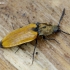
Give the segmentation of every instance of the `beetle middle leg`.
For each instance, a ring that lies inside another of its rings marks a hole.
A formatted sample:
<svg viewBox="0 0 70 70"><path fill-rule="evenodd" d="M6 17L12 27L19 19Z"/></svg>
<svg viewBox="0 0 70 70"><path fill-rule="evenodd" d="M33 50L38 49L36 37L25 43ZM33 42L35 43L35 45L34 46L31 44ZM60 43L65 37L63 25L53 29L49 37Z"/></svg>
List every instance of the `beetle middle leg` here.
<svg viewBox="0 0 70 70"><path fill-rule="evenodd" d="M46 38L44 35L42 36L44 40L53 40L57 42L58 43L60 43L56 40L51 38Z"/></svg>
<svg viewBox="0 0 70 70"><path fill-rule="evenodd" d="M15 53L18 51L23 44L19 45L18 46L18 47ZM27 46L27 43L26 44Z"/></svg>
<svg viewBox="0 0 70 70"><path fill-rule="evenodd" d="M35 50L37 46L37 38L35 41L35 45L33 53L33 58L32 63L33 65L34 58Z"/></svg>

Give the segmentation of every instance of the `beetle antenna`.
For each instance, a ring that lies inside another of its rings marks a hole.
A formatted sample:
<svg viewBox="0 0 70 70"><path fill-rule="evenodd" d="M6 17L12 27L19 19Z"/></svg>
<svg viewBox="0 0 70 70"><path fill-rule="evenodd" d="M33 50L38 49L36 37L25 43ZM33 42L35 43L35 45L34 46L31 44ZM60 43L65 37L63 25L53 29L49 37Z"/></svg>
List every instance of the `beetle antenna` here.
<svg viewBox="0 0 70 70"><path fill-rule="evenodd" d="M63 17L65 13L65 7L62 12L62 14L59 21L58 25L58 27L60 23L63 18Z"/></svg>
<svg viewBox="0 0 70 70"><path fill-rule="evenodd" d="M63 17L65 13L65 7L62 12L62 14L59 21L58 25L58 27L60 23L63 18ZM61 32L66 34L69 35L70 35L70 34L63 31L59 28L59 32L60 30Z"/></svg>
<svg viewBox="0 0 70 70"><path fill-rule="evenodd" d="M61 30L59 30L63 33L66 33L64 34L70 35L70 34Z"/></svg>

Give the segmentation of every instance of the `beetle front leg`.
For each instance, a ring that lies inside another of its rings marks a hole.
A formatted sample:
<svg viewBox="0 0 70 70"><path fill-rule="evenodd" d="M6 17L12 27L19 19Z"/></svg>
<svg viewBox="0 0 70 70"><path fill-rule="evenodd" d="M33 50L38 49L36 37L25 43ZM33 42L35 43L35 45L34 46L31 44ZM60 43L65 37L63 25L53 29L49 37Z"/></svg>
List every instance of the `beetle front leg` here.
<svg viewBox="0 0 70 70"><path fill-rule="evenodd" d="M53 40L57 42L58 43L60 43L56 40L51 38L46 38L44 35L42 36L44 40Z"/></svg>

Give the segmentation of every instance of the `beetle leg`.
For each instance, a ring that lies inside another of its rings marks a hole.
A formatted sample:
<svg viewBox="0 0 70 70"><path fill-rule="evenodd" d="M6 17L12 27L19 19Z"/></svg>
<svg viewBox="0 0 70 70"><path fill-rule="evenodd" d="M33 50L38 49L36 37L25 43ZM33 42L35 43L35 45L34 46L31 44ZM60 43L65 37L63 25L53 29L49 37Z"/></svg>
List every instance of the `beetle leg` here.
<svg viewBox="0 0 70 70"><path fill-rule="evenodd" d="M18 46L18 48L15 53L18 51L20 46Z"/></svg>
<svg viewBox="0 0 70 70"><path fill-rule="evenodd" d="M15 53L16 53L23 44L19 45L18 44L18 48ZM28 43L24 44L27 45L27 44Z"/></svg>
<svg viewBox="0 0 70 70"><path fill-rule="evenodd" d="M58 43L60 43L56 40L51 38L46 38L44 35L42 36L44 40L53 40L57 42Z"/></svg>
<svg viewBox="0 0 70 70"><path fill-rule="evenodd" d="M37 38L36 40L35 45L33 53L33 58L32 63L33 65L34 58L35 50L37 46Z"/></svg>
<svg viewBox="0 0 70 70"><path fill-rule="evenodd" d="M30 23L29 16L28 18L27 16L28 22L29 25Z"/></svg>
<svg viewBox="0 0 70 70"><path fill-rule="evenodd" d="M14 25L12 22L12 26L13 30L15 30Z"/></svg>

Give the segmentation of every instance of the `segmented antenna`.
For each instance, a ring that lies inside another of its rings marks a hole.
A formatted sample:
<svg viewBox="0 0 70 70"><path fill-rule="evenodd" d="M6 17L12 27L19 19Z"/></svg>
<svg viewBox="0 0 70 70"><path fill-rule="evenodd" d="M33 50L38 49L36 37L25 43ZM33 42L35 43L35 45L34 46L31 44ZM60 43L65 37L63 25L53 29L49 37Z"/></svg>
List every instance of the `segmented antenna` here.
<svg viewBox="0 0 70 70"><path fill-rule="evenodd" d="M65 13L65 7L62 12L62 14L59 21L58 25L58 27L60 23L63 18L63 17Z"/></svg>
<svg viewBox="0 0 70 70"><path fill-rule="evenodd" d="M63 33L66 33L64 34L70 35L70 34L61 30L59 30Z"/></svg>
<svg viewBox="0 0 70 70"><path fill-rule="evenodd" d="M65 13L65 8L64 8L61 16L58 24L58 27L60 23L63 18L63 17ZM59 32L60 31L63 33L70 35L69 33L65 32L59 28Z"/></svg>

